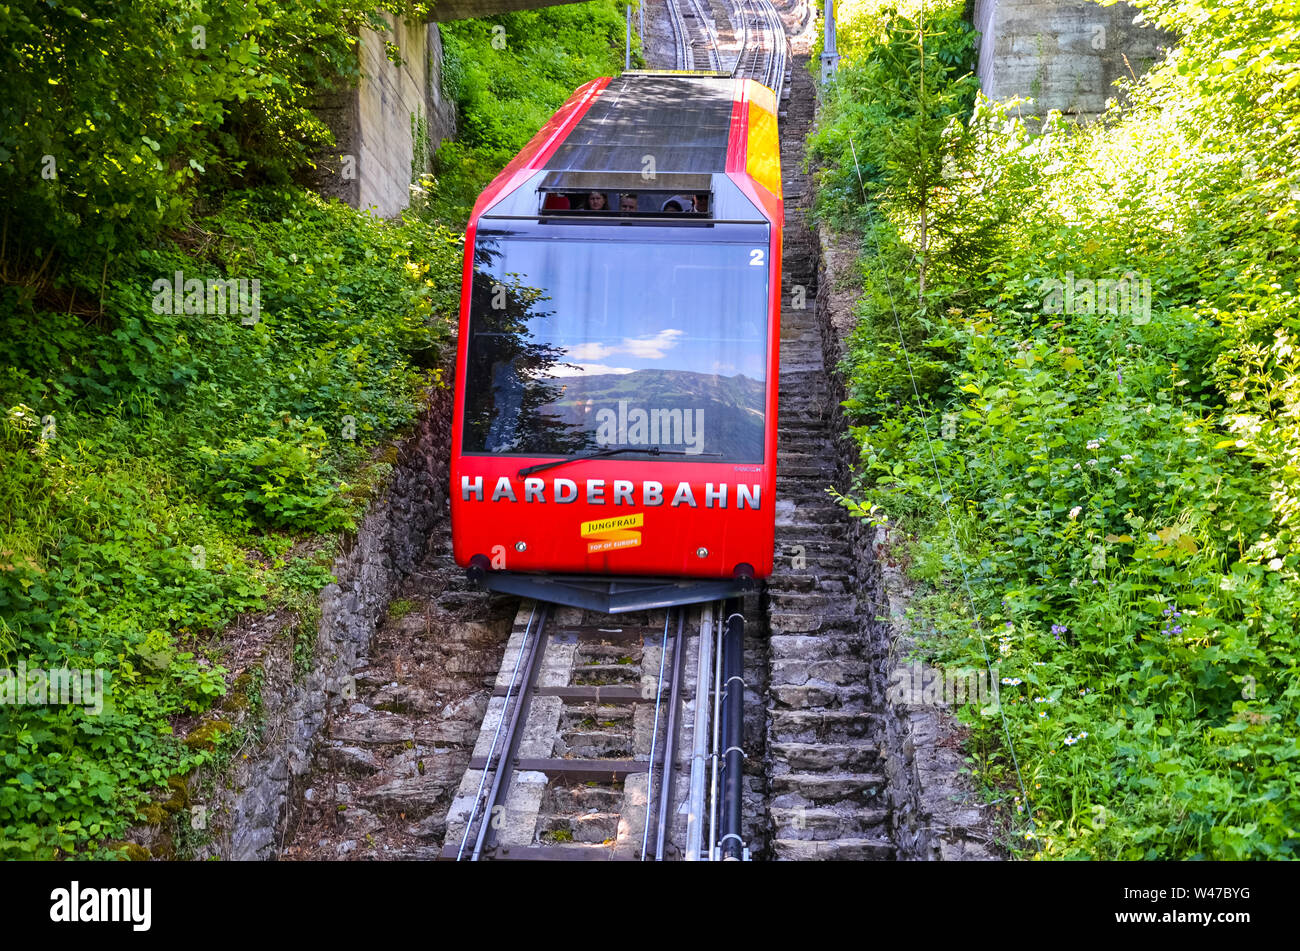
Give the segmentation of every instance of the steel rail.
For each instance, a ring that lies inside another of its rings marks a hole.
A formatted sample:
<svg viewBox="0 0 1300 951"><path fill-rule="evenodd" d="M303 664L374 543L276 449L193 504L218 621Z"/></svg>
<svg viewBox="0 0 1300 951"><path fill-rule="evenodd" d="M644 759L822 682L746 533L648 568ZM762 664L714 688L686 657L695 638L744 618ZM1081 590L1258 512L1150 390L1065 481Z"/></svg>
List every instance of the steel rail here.
<svg viewBox="0 0 1300 951"><path fill-rule="evenodd" d="M717 619L714 652L714 674L712 716L712 740L710 753L711 767L710 792L709 848L709 858L711 862L716 859L718 802L722 699L722 651L723 633L725 625L723 621L724 607L722 602L715 602L717 608L716 615Z"/></svg>
<svg viewBox="0 0 1300 951"><path fill-rule="evenodd" d="M673 615L673 609L668 609L665 613L664 631L661 640L661 652L658 678L656 684L656 691L648 774L646 785L646 805L644 822L641 860L645 861L647 857L654 784L654 767L659 731L660 710L663 693L665 668L667 654L669 626Z"/></svg>
<svg viewBox="0 0 1300 951"><path fill-rule="evenodd" d="M712 645L713 605L707 602L702 609L695 687L693 703L694 709L693 739L686 835L687 839L685 860L699 861L703 832L703 815L705 791L706 751L708 743L708 717L709 683L712 670Z"/></svg>
<svg viewBox="0 0 1300 951"><path fill-rule="evenodd" d="M677 726L677 714L680 698L680 691L684 662L684 639L683 635L686 612L684 608L678 611L678 621L674 644L672 686L665 746L657 828L655 861L663 861L667 826L667 812L673 789L675 746Z"/></svg>
<svg viewBox="0 0 1300 951"><path fill-rule="evenodd" d="M497 746L506 718L506 711L509 707L511 697L517 682L526 647L528 645L537 611L537 604L534 603L515 664L502 707L502 716L498 723L488 754L488 762L490 763ZM479 783L456 858L458 862L462 857L482 799L483 791L487 777L487 770L485 769Z"/></svg>
<svg viewBox="0 0 1300 951"><path fill-rule="evenodd" d="M479 861L493 821L492 812L497 805L503 787L513 772L513 765L522 732L519 728L524 719L531 691L535 683L546 641L546 624L550 606L544 602L538 609L537 627L532 642L532 647L527 664L527 675L514 706L506 733L506 745L496 764L493 782L480 822L471 861ZM492 767L490 754L485 769ZM525 647L521 643L521 653Z"/></svg>

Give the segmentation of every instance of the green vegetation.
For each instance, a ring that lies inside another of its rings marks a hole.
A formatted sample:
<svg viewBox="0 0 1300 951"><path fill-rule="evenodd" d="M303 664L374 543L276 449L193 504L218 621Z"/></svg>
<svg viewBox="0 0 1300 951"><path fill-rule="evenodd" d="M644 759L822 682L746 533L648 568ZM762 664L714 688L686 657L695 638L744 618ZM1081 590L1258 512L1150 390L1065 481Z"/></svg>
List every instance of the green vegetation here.
<svg viewBox="0 0 1300 951"><path fill-rule="evenodd" d="M0 854L48 855L75 849L84 839L119 836L150 787L205 758L170 741L169 717L202 711L226 690L217 632L240 611L261 607L268 592L303 615L298 663L306 665L314 635L316 591L330 580L327 567L289 553L299 537L351 526L364 498L350 495L343 476L361 465L370 447L409 421L434 374L424 369L447 336L460 253L459 236L415 223L395 227L301 192L266 191L232 196L220 214L193 223L181 240L138 250L105 289L105 323L87 327L79 317L38 309L11 286L0 292L0 459L0 666L105 670L106 709L97 717L78 707L0 706L0 735L5 752L0 789ZM248 326L239 315L157 313L151 283L179 270L189 277L261 275L261 314Z"/></svg>
<svg viewBox="0 0 1300 951"><path fill-rule="evenodd" d="M1039 857L1280 859L1300 852L1300 670L1300 548L1294 535L1300 504L1300 314L1296 270L1300 196L1300 2L1136 0L1150 18L1182 37L1170 57L1129 88L1129 105L1082 129L1052 117L1031 133L1009 107L968 99L969 29L960 23L961 3L929 4L923 55L914 3L863 3L845 17L843 72L815 138L824 215L862 238L864 291L845 369L851 386L846 408L861 446L861 472L850 506L863 517L892 519L911 537L917 626L928 658L951 667L982 666L987 655L1002 679L1002 707L1029 802L1023 803L999 719L967 708L972 769L992 797L1011 802L1012 848ZM858 185L850 135L863 173Z"/></svg>
<svg viewBox="0 0 1300 951"><path fill-rule="evenodd" d="M232 188L289 183L308 167L312 151L330 143L328 128L308 110L313 95L359 78L354 36L364 23L383 30L382 12L419 14L430 5L406 0L318 0L309 4L286 4L264 0L208 0L201 5L177 0L138 0L127 5L108 0L21 0L0 10L0 69L6 77L6 94L0 104L0 192L6 212L5 278L42 291L58 280L66 290L80 280L98 292L103 268L112 268L115 254L152 237L160 227L182 226L202 198Z"/></svg>
<svg viewBox="0 0 1300 951"><path fill-rule="evenodd" d="M624 55L624 4L610 0L593 0L589 2L512 13L476 20L457 21L441 25L444 51L444 88L457 105L458 127L456 140L443 143L434 156L429 215L452 226L462 227L478 195L577 87L595 77L615 75L622 71ZM633 65L640 65L640 52L634 36Z"/></svg>
<svg viewBox="0 0 1300 951"><path fill-rule="evenodd" d="M0 703L0 857L144 856L117 841L136 821L158 821L179 809L175 791L196 765L216 764L242 729L210 718L183 745L172 733L177 717L192 722L228 692L224 626L242 612L279 604L297 613L293 654L299 673L311 664L320 587L330 581L331 534L350 529L388 465L375 449L411 423L429 388L437 385L459 290L462 236L415 216L390 224L311 194L300 187L331 135L307 107L320 92L357 80L355 33L384 11L419 16L425 4L395 0L324 0L310 4L152 0L131 4L24 0L0 11L0 56L8 92L0 107L0 191L5 207L0 244L0 668L99 670L104 704ZM597 3L505 17L507 49L491 49L491 24L460 22L447 29L451 85L461 108L464 165L439 152L457 171L427 197L460 211L573 88L621 65L622 21L611 1ZM236 682L233 707L260 707L261 672ZM413 177L430 161L422 148L413 161ZM17 685L0 673L0 692Z"/></svg>

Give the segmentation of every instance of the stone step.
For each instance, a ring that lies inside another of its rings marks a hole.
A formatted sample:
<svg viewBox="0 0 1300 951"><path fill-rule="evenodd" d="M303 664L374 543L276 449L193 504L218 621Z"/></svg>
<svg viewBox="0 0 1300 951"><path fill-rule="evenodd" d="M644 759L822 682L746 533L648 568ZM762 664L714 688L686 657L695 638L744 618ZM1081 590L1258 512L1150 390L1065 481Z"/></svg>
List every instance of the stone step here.
<svg viewBox="0 0 1300 951"><path fill-rule="evenodd" d="M881 727L878 714L864 711L855 712L816 710L786 710L770 708L768 712L769 722L769 734L772 738L790 742L837 742L849 739L860 739L875 735Z"/></svg>
<svg viewBox="0 0 1300 951"><path fill-rule="evenodd" d="M829 459L812 464L802 460L778 460L778 485L787 480L793 480L803 483L802 487L806 492L806 484L810 481L822 487L833 483L839 475L836 461Z"/></svg>
<svg viewBox="0 0 1300 951"><path fill-rule="evenodd" d="M823 572L819 569L815 574L809 572L802 577L790 575L781 578L780 591L822 591L829 595L852 595L855 589L855 582L853 576L847 572Z"/></svg>
<svg viewBox="0 0 1300 951"><path fill-rule="evenodd" d="M768 615L772 633L783 634L800 634L826 632L853 633L858 625L857 619L851 614L842 613L832 614L816 614L773 608Z"/></svg>
<svg viewBox="0 0 1300 951"><path fill-rule="evenodd" d="M784 762L793 771L804 773L817 773L848 770L865 771L877 768L880 763L880 751L874 742L843 743L824 743L776 742L769 744L769 754L772 759Z"/></svg>
<svg viewBox="0 0 1300 951"><path fill-rule="evenodd" d="M770 810L770 817L780 839L825 842L835 840L868 839L887 840L889 833L889 811L882 808L845 809L830 807L808 807L798 806L791 808L775 808Z"/></svg>
<svg viewBox="0 0 1300 951"><path fill-rule="evenodd" d="M778 499L776 509L776 525L780 527L835 527L846 521L847 515L845 510L817 496L799 500L789 498Z"/></svg>
<svg viewBox="0 0 1300 951"><path fill-rule="evenodd" d="M793 565L779 567L783 584L794 589L807 578L823 577L830 578L855 577L856 560L847 554L836 554L829 550L817 549L816 554L816 564L809 562L809 549L805 548L804 555L805 563L797 568ZM837 542L846 552L851 550L851 546L841 542ZM782 552L778 547L777 556L798 554L793 552Z"/></svg>
<svg viewBox="0 0 1300 951"><path fill-rule="evenodd" d="M866 705L871 700L869 688L863 684L835 685L769 683L770 698L780 707L799 710L841 710L865 713Z"/></svg>
<svg viewBox="0 0 1300 951"><path fill-rule="evenodd" d="M843 685L868 684L872 676L872 668L868 663L847 658L809 662L796 659L775 661L770 666L770 679L772 683L793 685L808 684L826 684Z"/></svg>
<svg viewBox="0 0 1300 951"><path fill-rule="evenodd" d="M780 838L773 841L772 850L777 860L838 860L842 861L887 860L895 858L895 848L889 840L884 838L842 839L827 841L803 840Z"/></svg>
<svg viewBox="0 0 1300 951"><path fill-rule="evenodd" d="M794 574L783 575L779 591L822 591L839 595L852 594L855 590L856 582L853 576L846 571L836 572L827 572L820 570L820 561L815 572L805 569L806 574L801 577Z"/></svg>
<svg viewBox="0 0 1300 951"><path fill-rule="evenodd" d="M605 644L586 642L581 642L575 652L574 659L576 663L592 662L598 659L618 661L624 659L635 661L639 660L641 652L639 642L635 644L627 643Z"/></svg>
<svg viewBox="0 0 1300 951"><path fill-rule="evenodd" d="M796 660L811 662L861 657L869 648L860 637L847 635L771 634L767 640L769 656L773 661Z"/></svg>
<svg viewBox="0 0 1300 951"><path fill-rule="evenodd" d="M813 545L830 545L837 541L843 543L847 548L851 526L847 524L829 524L825 525L784 525L776 527L776 544L803 546L806 550Z"/></svg>
<svg viewBox="0 0 1300 951"><path fill-rule="evenodd" d="M797 797L817 805L825 805L839 803L853 803L865 806L878 806L882 804L886 788L885 775L878 773L795 773L773 774L769 780L769 786L775 805L787 805L794 806L800 804L787 799L777 803L776 798L786 796Z"/></svg>

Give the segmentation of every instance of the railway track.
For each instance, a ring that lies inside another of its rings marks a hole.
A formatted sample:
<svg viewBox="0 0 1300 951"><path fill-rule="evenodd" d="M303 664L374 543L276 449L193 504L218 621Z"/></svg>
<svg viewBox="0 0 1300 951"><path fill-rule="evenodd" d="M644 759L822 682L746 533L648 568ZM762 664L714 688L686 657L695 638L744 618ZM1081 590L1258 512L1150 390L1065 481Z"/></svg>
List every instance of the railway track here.
<svg viewBox="0 0 1300 951"><path fill-rule="evenodd" d="M667 7L676 47L676 68L686 70L726 70L734 77L752 78L780 94L786 76L788 43L783 22L771 0L733 0L725 14L735 38L736 53L727 65L723 65L724 53L712 12L701 0L670 0Z"/></svg>
<svg viewBox="0 0 1300 951"><path fill-rule="evenodd" d="M724 677L724 631L736 620L762 617L758 597L749 597L744 611L722 602L612 617L528 600L520 608L467 769L448 811L441 858L459 860L639 860L747 858L766 849L763 778L753 774L744 778L745 817L722 816L727 802L735 809L739 797L727 794L728 782L741 782L745 756L760 760L764 740L766 652L753 640L742 655L730 641ZM709 0L673 0L667 4L678 69L723 71L755 79L780 93L787 67L785 27L770 0L738 0L727 12L738 49L726 64Z"/></svg>
<svg viewBox="0 0 1300 951"><path fill-rule="evenodd" d="M718 36L711 17L707 15L700 0L670 0L667 6L676 42L676 56L677 68L688 70L718 70L720 66Z"/></svg>
<svg viewBox="0 0 1300 951"><path fill-rule="evenodd" d="M474 750L450 809L441 858L459 860L651 860L744 857L745 839L738 823L738 797L726 795L728 784L740 782L743 743L726 742L746 685L739 666L738 604L721 602L613 617L527 600L521 606Z"/></svg>
<svg viewBox="0 0 1300 951"><path fill-rule="evenodd" d="M777 566L761 601L751 596L745 614L766 642L748 644L743 677L723 677L716 658L699 657L719 647L721 603L612 620L530 602L520 611L477 746L448 816L444 859L704 859L724 857L717 843L726 836L717 818L727 775L740 776L740 759L751 757L744 793L748 814L737 839L757 856L780 859L885 859L895 857L887 783L881 763L881 726L872 684L871 648L860 617L875 608L861 603L848 516L826 496L825 485L843 481L829 406L832 389L815 308L816 264L804 211L808 183L800 168L814 100L810 78L796 68L790 106L781 116L786 215L777 512ZM785 28L771 0L736 0L730 19L741 40L730 70L782 92L789 62ZM716 30L697 0L669 3L680 68L715 68L721 59ZM744 740L731 750L720 736L723 702L747 688Z"/></svg>
<svg viewBox="0 0 1300 951"><path fill-rule="evenodd" d="M801 169L814 98L810 76L795 61L788 98L780 96L789 59L782 24L770 0L736 0L729 28L743 39L729 65L735 75L749 75L779 92L785 208L776 567L762 594L749 594L741 607L719 603L611 616L529 601L522 602L501 655L508 613L494 635L478 616L487 610L451 563L449 538L436 545L426 613L394 623L395 639L359 678L357 700L333 727L318 788L326 801L310 805L296 854L378 857L478 860L655 860L745 857L788 859L894 858L888 788L880 762L881 721L873 683L871 649L862 620L882 612L861 601L850 520L825 494L826 485L845 481L829 407L835 401L815 308L816 258L804 211L809 184ZM677 0L669 3L680 68L718 64L717 33L698 0ZM718 665L725 624L744 614L743 668L731 649L726 672ZM739 834L722 806L736 801L726 784L743 780ZM428 638L430 619L444 618L454 638ZM407 685L412 676L432 681L431 690ZM712 56L699 59L701 42L711 43ZM731 727L743 719L739 742Z"/></svg>
<svg viewBox="0 0 1300 951"><path fill-rule="evenodd" d="M780 95L786 77L788 42L783 22L771 0L735 0L733 21L738 23L743 38L738 56L732 68L732 75L756 80Z"/></svg>

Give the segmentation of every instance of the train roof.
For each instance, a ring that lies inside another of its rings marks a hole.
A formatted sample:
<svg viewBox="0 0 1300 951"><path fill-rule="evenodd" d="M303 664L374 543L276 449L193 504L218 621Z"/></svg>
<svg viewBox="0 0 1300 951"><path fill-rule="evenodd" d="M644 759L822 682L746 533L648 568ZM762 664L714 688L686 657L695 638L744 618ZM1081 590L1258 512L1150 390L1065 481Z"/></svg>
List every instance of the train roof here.
<svg viewBox="0 0 1300 951"><path fill-rule="evenodd" d="M711 74L641 72L595 80L578 89L481 196L473 214L512 217L540 215L546 194L593 189L615 193L660 191L712 195L717 217L759 218L781 223L781 182L775 94L754 80ZM758 215L743 210L751 204Z"/></svg>
<svg viewBox="0 0 1300 951"><path fill-rule="evenodd" d="M631 74L612 79L543 167L548 171L600 171L641 173L645 155L653 154L658 171L670 173L725 173L732 116L741 81L725 78Z"/></svg>

